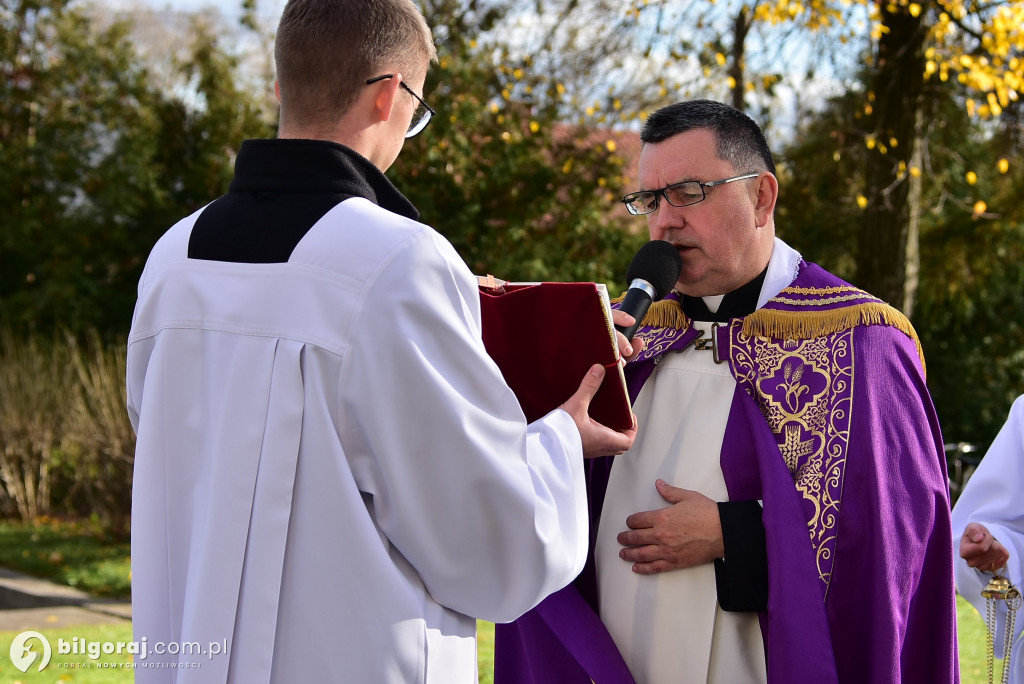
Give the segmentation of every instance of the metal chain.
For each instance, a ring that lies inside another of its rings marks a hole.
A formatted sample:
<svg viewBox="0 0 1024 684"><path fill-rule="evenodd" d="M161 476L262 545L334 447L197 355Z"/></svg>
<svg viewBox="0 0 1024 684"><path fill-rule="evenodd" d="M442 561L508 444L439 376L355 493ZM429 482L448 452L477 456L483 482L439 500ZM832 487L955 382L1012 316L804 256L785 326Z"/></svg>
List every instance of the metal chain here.
<svg viewBox="0 0 1024 684"><path fill-rule="evenodd" d="M1016 612L1024 603L1024 598L1014 586L1010 585L1008 580L1000 574L993 577L983 590L982 594L986 599L986 660L988 675L988 683L993 684L994 672L994 638L997 627L997 616L996 601L1006 601L1007 613L1003 644L1003 652L1001 684L1008 684L1009 675L1011 670L1011 651L1015 626Z"/></svg>
<svg viewBox="0 0 1024 684"><path fill-rule="evenodd" d="M1016 589L1012 587L1006 598L1007 608L1008 610L1006 624L1006 631L1004 635L1004 650L1003 669L1002 684L1008 684L1009 675L1011 670L1011 648L1013 644L1013 638L1015 627L1016 612L1021 606L1023 601L1020 593Z"/></svg>
<svg viewBox="0 0 1024 684"><path fill-rule="evenodd" d="M993 684L994 670L994 635L996 627L996 617L995 600L989 597L986 601L986 659L988 678L988 684Z"/></svg>

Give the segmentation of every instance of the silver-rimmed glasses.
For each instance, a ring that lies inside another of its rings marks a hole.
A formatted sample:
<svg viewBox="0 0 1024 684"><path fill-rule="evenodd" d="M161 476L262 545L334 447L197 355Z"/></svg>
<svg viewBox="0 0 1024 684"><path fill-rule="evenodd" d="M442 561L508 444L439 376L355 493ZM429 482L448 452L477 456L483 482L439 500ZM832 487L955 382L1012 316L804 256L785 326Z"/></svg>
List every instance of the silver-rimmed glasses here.
<svg viewBox="0 0 1024 684"><path fill-rule="evenodd" d="M728 178L707 182L691 180L673 184L657 190L647 190L631 193L623 197L621 201L632 215L643 215L650 214L658 209L659 197L663 197L673 207L683 207L699 203L706 198L705 189L741 180L757 177L761 173L749 173Z"/></svg>

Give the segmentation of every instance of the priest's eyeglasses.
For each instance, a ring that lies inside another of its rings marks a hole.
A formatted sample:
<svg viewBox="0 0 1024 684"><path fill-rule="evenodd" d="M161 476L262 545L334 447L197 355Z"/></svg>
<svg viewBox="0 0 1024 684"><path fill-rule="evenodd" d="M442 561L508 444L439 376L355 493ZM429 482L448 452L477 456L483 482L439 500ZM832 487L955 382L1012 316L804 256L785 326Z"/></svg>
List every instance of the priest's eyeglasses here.
<svg viewBox="0 0 1024 684"><path fill-rule="evenodd" d="M424 99L417 94L402 80L399 85L413 96L419 103L410 122L409 127L405 135L406 138L410 138L416 135L422 131L436 112L426 103ZM387 79L393 78L396 74L388 74L372 78L366 81L367 86L368 85Z"/></svg>
<svg viewBox="0 0 1024 684"><path fill-rule="evenodd" d="M645 215L653 213L658 209L659 197L663 197L673 207L683 207L693 205L706 199L705 189L738 181L757 177L761 173L748 173L742 175L714 181L706 182L691 180L673 184L657 190L647 190L631 193L625 196L621 200L630 214L635 215Z"/></svg>

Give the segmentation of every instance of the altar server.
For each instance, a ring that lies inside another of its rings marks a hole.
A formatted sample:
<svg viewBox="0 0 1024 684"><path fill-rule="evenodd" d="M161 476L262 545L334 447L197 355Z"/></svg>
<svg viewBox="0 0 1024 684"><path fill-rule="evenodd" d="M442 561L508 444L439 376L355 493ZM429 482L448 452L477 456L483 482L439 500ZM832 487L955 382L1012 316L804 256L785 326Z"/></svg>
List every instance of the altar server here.
<svg viewBox="0 0 1024 684"><path fill-rule="evenodd" d="M128 407L137 435L132 521L133 611L135 640L147 640L150 655L135 662L137 683L476 683L476 619L510 621L573 579L584 563L588 534L582 457L624 452L635 431L615 432L588 419L587 404L605 374L598 365L562 407L530 425L481 341L478 282L447 240L419 220L417 211L384 175L409 137L422 130L434 112L423 96L424 79L436 52L429 28L412 0L290 0L284 10L275 40L281 127L277 139L243 142L228 193L171 227L152 250L141 281L128 347Z"/></svg>

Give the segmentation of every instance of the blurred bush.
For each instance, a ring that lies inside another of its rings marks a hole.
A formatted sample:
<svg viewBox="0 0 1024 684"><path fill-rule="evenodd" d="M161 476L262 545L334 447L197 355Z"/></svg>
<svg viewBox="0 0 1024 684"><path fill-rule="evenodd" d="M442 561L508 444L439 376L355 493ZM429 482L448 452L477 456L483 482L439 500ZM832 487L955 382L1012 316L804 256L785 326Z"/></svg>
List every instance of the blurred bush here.
<svg viewBox="0 0 1024 684"><path fill-rule="evenodd" d="M125 343L106 344L95 331L86 334L84 344L66 333L44 341L37 335L19 336L9 330L0 330L0 515L31 521L50 515L67 515L92 518L115 534L128 532L131 501L131 481L135 439L126 413L125 366Z"/></svg>

